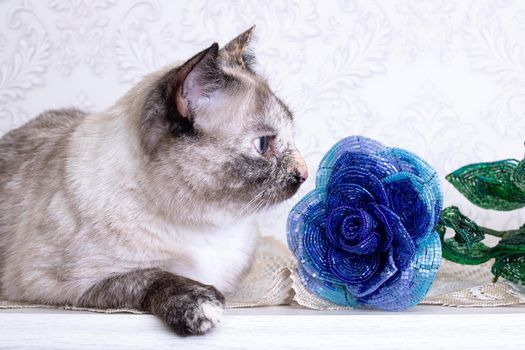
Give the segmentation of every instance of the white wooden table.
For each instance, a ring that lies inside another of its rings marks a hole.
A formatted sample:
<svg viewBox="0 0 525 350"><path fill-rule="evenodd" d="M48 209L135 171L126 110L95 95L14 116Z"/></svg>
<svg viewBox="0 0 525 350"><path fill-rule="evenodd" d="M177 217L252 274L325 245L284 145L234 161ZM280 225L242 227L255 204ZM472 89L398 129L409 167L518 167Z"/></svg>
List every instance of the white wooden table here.
<svg viewBox="0 0 525 350"><path fill-rule="evenodd" d="M434 348L453 349L525 349L525 306L483 309L450 308L435 306L419 306L408 311L393 313L389 312L367 311L322 312L287 306L262 308L227 310L222 322L218 327L206 336L183 338L176 336L156 318L150 315L114 314L101 314L86 312L43 309L22 309L0 310L0 349L190 349L362 349L366 348L385 349L425 349Z"/></svg>

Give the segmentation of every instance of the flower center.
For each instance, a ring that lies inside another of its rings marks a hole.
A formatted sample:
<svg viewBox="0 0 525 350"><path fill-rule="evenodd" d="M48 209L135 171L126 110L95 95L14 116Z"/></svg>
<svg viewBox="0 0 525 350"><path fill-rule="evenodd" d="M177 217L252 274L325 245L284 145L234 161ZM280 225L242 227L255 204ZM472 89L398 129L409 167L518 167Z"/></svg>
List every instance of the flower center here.
<svg viewBox="0 0 525 350"><path fill-rule="evenodd" d="M367 221L365 217L366 213L357 212L359 213L351 215L344 218L341 226L341 230L344 238L350 241L354 241L366 231Z"/></svg>
<svg viewBox="0 0 525 350"><path fill-rule="evenodd" d="M377 250L379 242L379 235L374 231L376 227L376 223L372 217L362 209L356 209L343 206L331 212L328 218L327 227L327 231L328 237L333 244L346 251L359 254L369 254Z"/></svg>

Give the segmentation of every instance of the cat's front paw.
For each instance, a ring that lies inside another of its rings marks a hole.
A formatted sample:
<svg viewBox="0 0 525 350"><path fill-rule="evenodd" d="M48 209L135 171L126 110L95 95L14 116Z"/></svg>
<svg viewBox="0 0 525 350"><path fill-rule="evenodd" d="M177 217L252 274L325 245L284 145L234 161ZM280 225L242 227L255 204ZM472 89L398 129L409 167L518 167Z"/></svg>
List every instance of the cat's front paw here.
<svg viewBox="0 0 525 350"><path fill-rule="evenodd" d="M215 287L208 285L183 277L164 272L150 285L142 302L142 308L158 316L179 335L184 336L204 334L214 327L220 320L223 313L225 298Z"/></svg>
<svg viewBox="0 0 525 350"><path fill-rule="evenodd" d="M223 315L224 307L222 304L220 305L207 301L200 304L198 308L194 312L193 319L187 318L185 324L185 330L190 334L203 334L207 332L217 324L221 321Z"/></svg>
<svg viewBox="0 0 525 350"><path fill-rule="evenodd" d="M178 334L182 336L199 335L205 334L217 324L222 318L224 307L224 297L217 289L212 286L202 285L194 285L188 293L171 295L162 308L164 321Z"/></svg>

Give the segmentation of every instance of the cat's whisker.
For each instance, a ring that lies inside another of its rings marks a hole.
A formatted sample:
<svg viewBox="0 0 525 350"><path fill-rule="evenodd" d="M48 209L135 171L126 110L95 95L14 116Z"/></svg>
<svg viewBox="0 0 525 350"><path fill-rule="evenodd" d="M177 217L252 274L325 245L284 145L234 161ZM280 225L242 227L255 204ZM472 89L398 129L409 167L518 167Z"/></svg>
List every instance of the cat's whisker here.
<svg viewBox="0 0 525 350"><path fill-rule="evenodd" d="M247 211L252 204L257 200L261 193L259 193L254 197L236 213L235 218L236 218L240 217L243 213Z"/></svg>
<svg viewBox="0 0 525 350"><path fill-rule="evenodd" d="M254 212L256 212L260 210L262 206L263 209L264 208L268 206L269 204L268 202L261 200L260 200L256 206L251 210Z"/></svg>
<svg viewBox="0 0 525 350"><path fill-rule="evenodd" d="M260 191L252 200L250 206L246 208L246 209L242 214L255 212L260 204L260 203L264 202L262 199L262 197L264 193L264 191Z"/></svg>
<svg viewBox="0 0 525 350"><path fill-rule="evenodd" d="M259 200L262 195L264 194L264 189L257 194L245 205L234 215L234 220L236 220L240 218L244 213L251 211L250 207L258 200Z"/></svg>

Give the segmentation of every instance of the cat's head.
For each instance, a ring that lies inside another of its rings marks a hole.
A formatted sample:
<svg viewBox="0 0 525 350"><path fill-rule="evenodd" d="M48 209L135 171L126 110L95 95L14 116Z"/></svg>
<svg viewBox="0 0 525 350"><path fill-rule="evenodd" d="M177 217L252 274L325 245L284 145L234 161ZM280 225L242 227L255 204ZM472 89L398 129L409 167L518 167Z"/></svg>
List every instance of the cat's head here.
<svg viewBox="0 0 525 350"><path fill-rule="evenodd" d="M243 210L247 213L282 201L292 196L308 176L306 164L296 147L293 138L293 115L282 100L273 93L265 80L253 70L253 56L248 48L253 31L252 27L221 48L216 43L165 74L156 81L143 109L141 125L141 142L152 165L151 170L156 177L164 177L166 189L173 185L177 196L185 196L188 201L204 200L236 211Z"/></svg>

